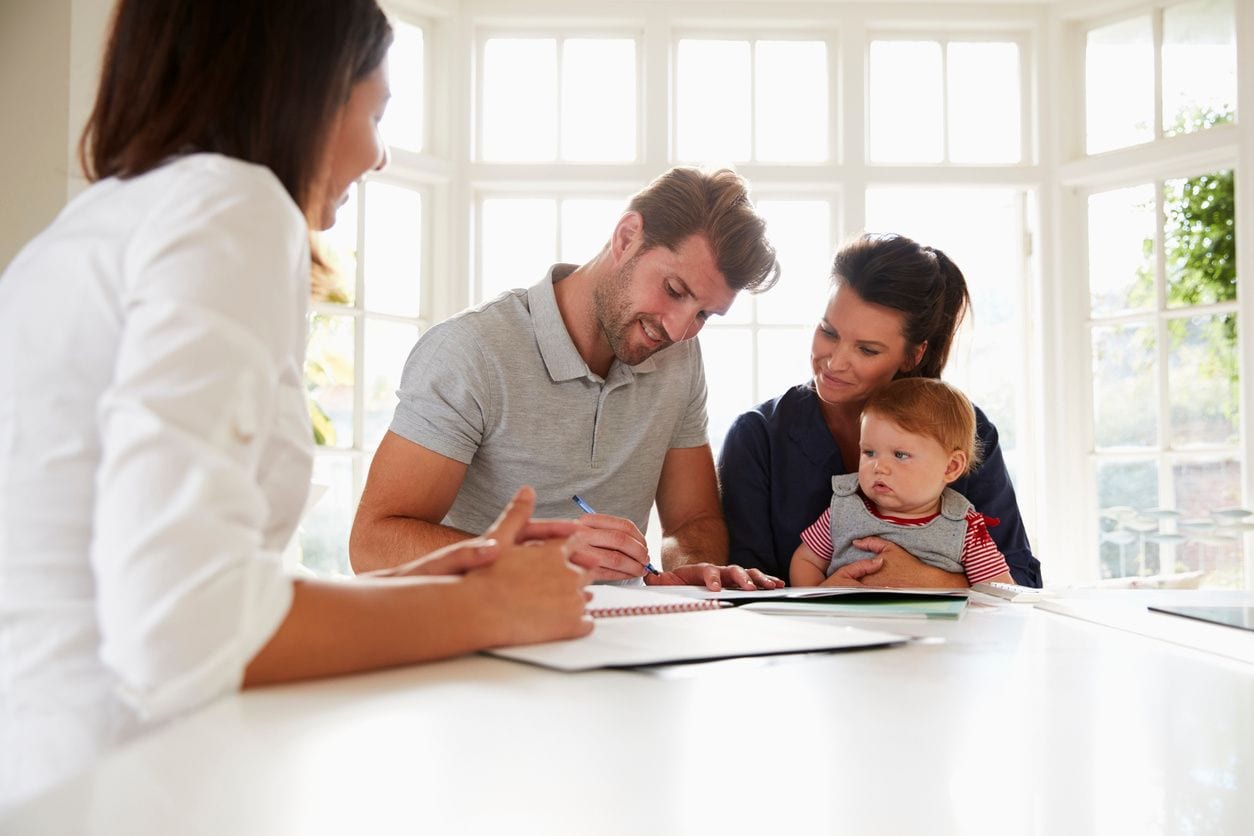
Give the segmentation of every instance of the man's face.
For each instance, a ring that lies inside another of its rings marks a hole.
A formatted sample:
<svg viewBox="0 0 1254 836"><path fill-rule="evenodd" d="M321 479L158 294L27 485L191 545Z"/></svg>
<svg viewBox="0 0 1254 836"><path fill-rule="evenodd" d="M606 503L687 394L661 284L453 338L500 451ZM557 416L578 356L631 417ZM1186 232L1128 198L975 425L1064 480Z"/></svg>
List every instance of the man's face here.
<svg viewBox="0 0 1254 836"><path fill-rule="evenodd" d="M694 235L683 240L674 252L662 246L643 250L633 243L634 253L627 257L611 278L598 285L594 293L595 316L616 358L625 365L637 365L658 351L676 342L695 337L710 316L725 314L736 296L715 264L713 252L703 235Z"/></svg>

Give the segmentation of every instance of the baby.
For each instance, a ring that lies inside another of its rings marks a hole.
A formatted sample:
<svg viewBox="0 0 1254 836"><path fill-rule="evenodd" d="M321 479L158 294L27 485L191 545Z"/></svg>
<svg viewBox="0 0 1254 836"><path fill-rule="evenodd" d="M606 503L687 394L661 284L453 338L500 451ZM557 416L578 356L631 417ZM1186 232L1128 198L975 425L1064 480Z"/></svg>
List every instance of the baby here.
<svg viewBox="0 0 1254 836"><path fill-rule="evenodd" d="M926 564L954 573L964 572L969 583L992 582L1013 583L1006 561L988 533L986 520L967 499L947 486L978 465L974 408L960 391L937 379L904 377L875 392L862 411L858 472L832 477L833 495L829 509L802 533L802 542L791 559L790 581L793 586L818 586L843 565L873 556L852 546L856 539L877 535L897 544Z"/></svg>

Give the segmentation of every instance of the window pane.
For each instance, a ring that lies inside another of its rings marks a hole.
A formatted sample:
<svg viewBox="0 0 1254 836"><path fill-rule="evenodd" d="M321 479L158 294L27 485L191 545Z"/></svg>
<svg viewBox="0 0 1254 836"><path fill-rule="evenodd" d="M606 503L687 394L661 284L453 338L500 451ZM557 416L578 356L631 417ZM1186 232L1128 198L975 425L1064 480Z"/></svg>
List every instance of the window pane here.
<svg viewBox="0 0 1254 836"><path fill-rule="evenodd" d="M1155 226L1153 186L1147 185L1093 194L1088 199L1088 263L1091 312L1095 316L1108 315L1155 308L1153 243Z"/></svg>
<svg viewBox="0 0 1254 836"><path fill-rule="evenodd" d="M1167 299L1169 307L1216 303L1235 299L1237 295L1234 218L1234 182L1231 170L1182 180L1169 180L1164 183L1164 244L1166 259Z"/></svg>
<svg viewBox="0 0 1254 836"><path fill-rule="evenodd" d="M1154 104L1154 63L1151 22L1147 16L1093 29L1087 35L1086 58L1086 151L1091 154L1153 140Z"/></svg>
<svg viewBox="0 0 1254 836"><path fill-rule="evenodd" d="M1229 314L1175 319L1168 322L1169 353L1168 362L1168 383L1172 425L1172 445L1176 448L1199 444L1236 445L1239 441L1239 384L1236 315Z"/></svg>
<svg viewBox="0 0 1254 836"><path fill-rule="evenodd" d="M748 329L706 327L699 336L704 362L708 392L707 408L710 440L716 456L727 430L734 419L752 406L747 394L746 382L753 364L752 335Z"/></svg>
<svg viewBox="0 0 1254 836"><path fill-rule="evenodd" d="M355 298L357 262L357 192L358 186L355 182L348 191L348 199L337 211L335 223L330 229L313 233L312 246L322 262L322 266L313 265L311 295L312 301L349 305L353 305Z"/></svg>
<svg viewBox="0 0 1254 836"><path fill-rule="evenodd" d="M482 205L481 272L481 300L491 299L503 291L533 285L543 277L543 271L556 261L556 208L554 199L538 199L494 198L484 200Z"/></svg>
<svg viewBox="0 0 1254 836"><path fill-rule="evenodd" d="M750 160L750 55L748 42L681 39L678 48L677 153L680 160L715 163Z"/></svg>
<svg viewBox="0 0 1254 836"><path fill-rule="evenodd" d="M366 247L364 303L367 310L416 318L420 311L422 255L422 202L420 193L403 187L372 181L366 187Z"/></svg>
<svg viewBox="0 0 1254 836"><path fill-rule="evenodd" d="M305 365L306 381L309 390L310 408L316 442L321 445L346 448L353 446L354 323L352 317L314 314L311 318Z"/></svg>
<svg viewBox="0 0 1254 836"><path fill-rule="evenodd" d="M395 393L399 385L402 368L419 335L417 326L403 323L366 319L362 376L364 401L362 449L369 452L375 449L391 422L397 401Z"/></svg>
<svg viewBox="0 0 1254 836"><path fill-rule="evenodd" d="M583 264L597 254L608 242L615 226L626 208L628 200L584 199L562 200L561 211L561 243L559 260L570 263Z"/></svg>
<svg viewBox="0 0 1254 836"><path fill-rule="evenodd" d="M770 328L760 329L758 335L758 391L751 400L755 404L777 396L792 386L806 382L811 376L810 355L815 326L794 328ZM741 411L750 408L747 402Z"/></svg>
<svg viewBox="0 0 1254 836"><path fill-rule="evenodd" d="M1154 446L1157 442L1157 388L1154 375L1156 346L1153 326L1096 326L1092 330L1092 348L1095 445L1099 448Z"/></svg>
<svg viewBox="0 0 1254 836"><path fill-rule="evenodd" d="M1021 160L1020 62L1018 45L1014 43L949 43L947 54L949 160L962 163L1015 163Z"/></svg>
<svg viewBox="0 0 1254 836"><path fill-rule="evenodd" d="M782 270L780 281L770 290L757 296L757 317L759 322L770 323L814 325L822 315L826 304L832 255L830 240L831 219L829 202L818 200L796 201L758 200L755 205L766 220L769 238L776 248Z"/></svg>
<svg viewBox="0 0 1254 836"><path fill-rule="evenodd" d="M423 146L424 74L424 48L423 31L417 26L393 20L394 40L388 54L388 70L391 96L379 131L388 144L414 151L421 151Z"/></svg>
<svg viewBox="0 0 1254 836"><path fill-rule="evenodd" d="M1158 506L1158 473L1156 463L1151 460L1100 462L1095 472L1099 507L1101 577L1122 577L1151 574L1157 571L1159 543L1146 539L1148 535L1158 532L1159 520L1140 513Z"/></svg>
<svg viewBox="0 0 1254 836"><path fill-rule="evenodd" d="M1229 509L1241 504L1241 465L1231 457L1177 464L1173 469L1176 508L1183 514L1177 525L1178 531L1186 537L1185 541L1174 549L1174 563L1163 570L1174 572L1202 571L1201 585L1208 587L1240 588L1244 585L1243 537L1239 527L1231 523L1232 518L1211 513L1218 509Z"/></svg>
<svg viewBox="0 0 1254 836"><path fill-rule="evenodd" d="M556 43L554 39L512 39L492 38L485 42L482 120L482 158L489 161L542 161L555 159L557 140L557 88Z"/></svg>
<svg viewBox="0 0 1254 836"><path fill-rule="evenodd" d="M626 39L570 39L563 42L562 65L562 159L576 161L629 161L636 159L636 70L635 41Z"/></svg>
<svg viewBox="0 0 1254 836"><path fill-rule="evenodd" d="M356 505L352 481L352 459L344 455L320 455L315 458L312 479L313 484L326 486L326 492L304 517L298 531L302 552L302 564L321 575L352 574L348 558L348 537Z"/></svg>
<svg viewBox="0 0 1254 836"><path fill-rule="evenodd" d="M825 43L819 42L791 41L761 41L756 44L756 114L756 159L766 161L797 162L822 161L828 159L828 73Z"/></svg>
<svg viewBox="0 0 1254 836"><path fill-rule="evenodd" d="M870 83L869 87L870 133L869 155L872 162L900 162L933 163L942 161L943 90L940 44L936 42L872 41L870 49Z"/></svg>
<svg viewBox="0 0 1254 836"><path fill-rule="evenodd" d="M1195 2L1165 7L1163 14L1162 72L1163 76L1163 132L1168 136L1195 131L1232 121L1236 110L1236 53L1233 0L1199 0Z"/></svg>
<svg viewBox="0 0 1254 836"><path fill-rule="evenodd" d="M1005 189L905 188L881 188L867 190L867 229L879 232L897 232L943 251L964 274L972 300L972 313L963 324L943 377L963 390L982 409L999 429L1000 444L1008 455L1014 452L1018 436L1019 403L1027 397L1020 385L1007 382L1023 380L1026 358L1023 288L1025 284L1025 258L1022 247L1025 219L1025 196L1020 191Z"/></svg>

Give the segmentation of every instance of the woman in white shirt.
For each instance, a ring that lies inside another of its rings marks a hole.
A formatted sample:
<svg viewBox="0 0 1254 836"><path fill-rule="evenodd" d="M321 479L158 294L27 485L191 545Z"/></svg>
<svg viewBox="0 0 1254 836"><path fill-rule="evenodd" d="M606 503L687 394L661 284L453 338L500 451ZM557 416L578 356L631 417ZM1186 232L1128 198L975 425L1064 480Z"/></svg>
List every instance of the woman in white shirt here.
<svg viewBox="0 0 1254 836"><path fill-rule="evenodd" d="M310 270L308 229L329 227L352 182L387 161L376 127L389 95L384 59L392 31L373 0L276 0L242 4L179 0L122 0L115 12L99 93L81 145L84 168L93 184L19 254L0 280L0 804L17 799L87 765L101 753L147 728L240 687L436 659L492 646L577 636L592 629L584 613L586 573L568 557L572 523L530 522L534 497L524 488L488 535L419 559L397 572L344 582L291 579L278 559L299 518L311 469L311 436L301 374Z"/></svg>

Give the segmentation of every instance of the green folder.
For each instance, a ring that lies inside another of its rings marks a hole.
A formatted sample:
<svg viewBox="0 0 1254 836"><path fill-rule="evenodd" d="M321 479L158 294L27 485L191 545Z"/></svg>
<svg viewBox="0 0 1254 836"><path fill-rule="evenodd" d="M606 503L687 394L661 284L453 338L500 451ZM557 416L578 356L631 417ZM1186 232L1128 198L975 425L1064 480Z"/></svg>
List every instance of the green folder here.
<svg viewBox="0 0 1254 836"><path fill-rule="evenodd" d="M931 595L914 593L906 595L881 590L844 594L837 597L798 598L778 600L764 600L743 604L742 608L761 613L840 616L864 618L949 619L960 619L968 598L951 594Z"/></svg>

